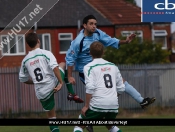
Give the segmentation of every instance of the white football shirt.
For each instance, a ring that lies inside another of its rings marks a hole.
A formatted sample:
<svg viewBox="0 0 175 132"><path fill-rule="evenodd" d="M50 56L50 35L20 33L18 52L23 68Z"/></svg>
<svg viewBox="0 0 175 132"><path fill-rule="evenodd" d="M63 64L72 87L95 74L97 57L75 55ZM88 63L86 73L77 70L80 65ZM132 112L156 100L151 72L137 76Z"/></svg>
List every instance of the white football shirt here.
<svg viewBox="0 0 175 132"><path fill-rule="evenodd" d="M22 62L19 75L20 82L24 82L28 81L30 75L34 83L35 91L35 92L38 99L43 99L48 98L48 97L53 91L53 90L58 83L58 81L53 71L54 68L58 66L57 60L56 59L53 54L49 51L40 49L41 48L37 48L37 49L30 51L29 52L25 57ZM63 73L65 72L62 69Z"/></svg>
<svg viewBox="0 0 175 132"><path fill-rule="evenodd" d="M98 59L95 59L91 62L87 64L84 68L85 81L86 87L86 93L91 94L92 94L92 97L90 101L90 109L95 111L104 112L116 112L117 114L119 108L118 101L117 92L121 94L125 89L125 86L124 86L122 77L118 68L116 65L101 58L96 58Z"/></svg>

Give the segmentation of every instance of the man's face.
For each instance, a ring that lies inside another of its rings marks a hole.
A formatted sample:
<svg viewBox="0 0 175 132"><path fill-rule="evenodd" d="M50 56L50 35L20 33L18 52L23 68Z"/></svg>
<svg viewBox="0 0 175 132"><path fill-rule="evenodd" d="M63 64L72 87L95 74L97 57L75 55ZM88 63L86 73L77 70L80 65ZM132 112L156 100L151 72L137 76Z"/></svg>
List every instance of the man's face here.
<svg viewBox="0 0 175 132"><path fill-rule="evenodd" d="M89 19L87 23L88 24L83 24L83 25L85 29L86 30L90 33L91 33L95 32L97 25L97 21L94 19Z"/></svg>

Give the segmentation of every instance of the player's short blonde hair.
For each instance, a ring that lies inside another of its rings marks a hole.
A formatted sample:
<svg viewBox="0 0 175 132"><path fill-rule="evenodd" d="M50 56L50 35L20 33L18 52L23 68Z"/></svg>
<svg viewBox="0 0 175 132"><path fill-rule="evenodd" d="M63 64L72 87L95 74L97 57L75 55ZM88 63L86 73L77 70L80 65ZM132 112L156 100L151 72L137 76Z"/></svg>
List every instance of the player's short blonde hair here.
<svg viewBox="0 0 175 132"><path fill-rule="evenodd" d="M104 51L104 47L102 43L98 41L96 41L92 43L90 47L90 54L91 54L93 58L102 58L103 53Z"/></svg>

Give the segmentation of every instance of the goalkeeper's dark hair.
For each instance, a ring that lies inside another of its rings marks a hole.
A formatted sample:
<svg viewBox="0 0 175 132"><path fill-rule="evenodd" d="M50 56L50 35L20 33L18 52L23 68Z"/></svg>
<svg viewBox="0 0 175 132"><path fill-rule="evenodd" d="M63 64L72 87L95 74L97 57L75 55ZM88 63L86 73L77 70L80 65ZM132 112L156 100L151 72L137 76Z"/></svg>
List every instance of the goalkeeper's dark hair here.
<svg viewBox="0 0 175 132"><path fill-rule="evenodd" d="M87 24L89 19L95 19L96 21L96 19L93 15L89 15L85 17L84 16L83 23L83 24Z"/></svg>
<svg viewBox="0 0 175 132"><path fill-rule="evenodd" d="M31 48L33 48L37 45L38 41L38 37L36 33L28 33L25 38L26 42L29 46Z"/></svg>
<svg viewBox="0 0 175 132"><path fill-rule="evenodd" d="M98 41L96 41L92 43L90 47L90 54L91 54L93 58L102 58L102 56L104 52L104 47L102 43Z"/></svg>

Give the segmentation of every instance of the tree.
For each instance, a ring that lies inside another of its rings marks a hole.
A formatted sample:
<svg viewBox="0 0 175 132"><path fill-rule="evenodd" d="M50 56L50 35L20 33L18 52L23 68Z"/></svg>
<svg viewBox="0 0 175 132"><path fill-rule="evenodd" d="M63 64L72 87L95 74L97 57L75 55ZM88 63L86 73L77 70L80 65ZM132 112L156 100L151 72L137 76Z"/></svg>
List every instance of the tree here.
<svg viewBox="0 0 175 132"><path fill-rule="evenodd" d="M136 5L136 1L134 0L124 0L131 3L135 5Z"/></svg>
<svg viewBox="0 0 175 132"><path fill-rule="evenodd" d="M169 59L170 52L162 49L162 45L160 44L156 44L150 41L144 41L141 43L140 44L136 38L134 41L133 41L129 44L121 45L119 49L114 49L116 48L109 47L105 49L105 53L103 57L105 59L116 64L152 64L157 63L161 64L164 63L168 63L170 62Z"/></svg>

